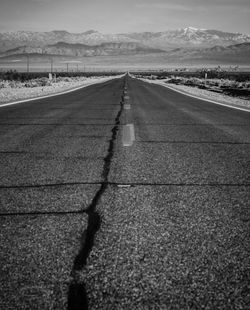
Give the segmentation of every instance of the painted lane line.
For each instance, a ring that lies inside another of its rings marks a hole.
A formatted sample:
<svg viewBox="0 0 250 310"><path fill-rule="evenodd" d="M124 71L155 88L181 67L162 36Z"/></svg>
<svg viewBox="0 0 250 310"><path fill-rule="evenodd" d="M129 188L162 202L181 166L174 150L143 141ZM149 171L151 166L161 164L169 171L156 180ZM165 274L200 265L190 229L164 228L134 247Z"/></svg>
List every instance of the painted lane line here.
<svg viewBox="0 0 250 310"><path fill-rule="evenodd" d="M159 85L172 90L176 92L187 96L193 98L198 99L202 101L204 101L215 104L223 106L234 109L240 110L246 112L250 112L250 109L240 107L231 105L230 104L222 103L208 99L193 95L183 91L175 89L175 88L164 84L163 82L155 82L144 79L140 79L143 81L148 83L153 84Z"/></svg>
<svg viewBox="0 0 250 310"><path fill-rule="evenodd" d="M1 104L0 102L0 108L3 107L19 104L20 103L29 102L31 101L43 99L56 96L65 94L76 91L89 86L102 83L109 81L113 79L121 78L121 76L117 76L119 77L106 78L102 80L93 82L93 81L81 86L64 91L59 92L42 96L32 98L24 99L12 102Z"/></svg>
<svg viewBox="0 0 250 310"><path fill-rule="evenodd" d="M129 188L132 186L128 184L118 184L117 186L120 188Z"/></svg>
<svg viewBox="0 0 250 310"><path fill-rule="evenodd" d="M128 124L123 126L122 135L122 140L123 146L132 146L134 141L135 141L134 125L132 124Z"/></svg>
<svg viewBox="0 0 250 310"><path fill-rule="evenodd" d="M126 110L130 110L131 109L131 105L129 104L124 104L124 109Z"/></svg>
<svg viewBox="0 0 250 310"><path fill-rule="evenodd" d="M131 133L130 131L130 127L128 125L124 125L123 127L122 136L122 140L123 146L127 147L128 146L132 146L133 143Z"/></svg>
<svg viewBox="0 0 250 310"><path fill-rule="evenodd" d="M135 135L134 124L128 124L129 128L130 126L131 138L134 143L135 139Z"/></svg>
<svg viewBox="0 0 250 310"><path fill-rule="evenodd" d="M130 98L130 97L126 95L125 97L124 95L124 100L129 100Z"/></svg>

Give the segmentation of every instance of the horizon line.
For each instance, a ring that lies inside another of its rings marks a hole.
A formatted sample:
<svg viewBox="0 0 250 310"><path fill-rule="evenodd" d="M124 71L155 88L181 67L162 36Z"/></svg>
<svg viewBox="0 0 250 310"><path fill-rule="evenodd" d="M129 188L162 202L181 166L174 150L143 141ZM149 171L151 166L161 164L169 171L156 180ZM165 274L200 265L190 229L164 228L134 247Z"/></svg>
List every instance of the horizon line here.
<svg viewBox="0 0 250 310"><path fill-rule="evenodd" d="M6 33L25 32L39 33L60 32L66 32L72 34L81 34L89 32L95 32L103 34L111 34L109 35L115 34L117 35L122 34L143 33L156 33L170 31L184 30L189 29L193 29L203 31L218 31L226 33L230 33L239 34L250 35L247 33L240 32L238 31L232 32L224 30L211 28L200 28L189 26L188 27L178 28L173 28L164 30L156 31L152 31L146 30L142 31L138 31L130 32L132 31L124 32L116 32L118 33L112 32L102 32L98 30L92 29L90 29L80 32L71 31L63 29L56 29L44 31L42 30L10 30L0 31L0 33Z"/></svg>

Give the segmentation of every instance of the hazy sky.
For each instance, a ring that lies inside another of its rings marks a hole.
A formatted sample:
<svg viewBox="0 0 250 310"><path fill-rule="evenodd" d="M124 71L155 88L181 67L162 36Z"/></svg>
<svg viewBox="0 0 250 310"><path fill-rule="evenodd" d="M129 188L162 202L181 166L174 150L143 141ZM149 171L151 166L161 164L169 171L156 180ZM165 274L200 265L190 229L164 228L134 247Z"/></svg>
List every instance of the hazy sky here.
<svg viewBox="0 0 250 310"><path fill-rule="evenodd" d="M161 31L186 27L191 26L199 28L214 29L250 34L250 0L0 0L0 32L9 31L24 30L39 31L66 30L70 32L82 32L91 29L106 33L111 33L149 31Z"/></svg>

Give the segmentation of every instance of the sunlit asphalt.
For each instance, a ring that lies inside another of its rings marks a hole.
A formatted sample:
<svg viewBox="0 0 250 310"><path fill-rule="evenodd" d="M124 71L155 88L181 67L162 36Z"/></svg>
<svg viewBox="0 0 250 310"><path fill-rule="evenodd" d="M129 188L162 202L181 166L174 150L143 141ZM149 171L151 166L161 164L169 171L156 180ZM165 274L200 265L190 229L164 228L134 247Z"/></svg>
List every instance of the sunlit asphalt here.
<svg viewBox="0 0 250 310"><path fill-rule="evenodd" d="M0 255L1 259L0 280L0 309L226 309L247 309L249 282L249 236L250 166L249 162L250 146L250 114L189 97L162 87L125 77L89 87L67 94L12 106L0 108ZM124 127L132 123L136 140L128 146L124 146Z"/></svg>

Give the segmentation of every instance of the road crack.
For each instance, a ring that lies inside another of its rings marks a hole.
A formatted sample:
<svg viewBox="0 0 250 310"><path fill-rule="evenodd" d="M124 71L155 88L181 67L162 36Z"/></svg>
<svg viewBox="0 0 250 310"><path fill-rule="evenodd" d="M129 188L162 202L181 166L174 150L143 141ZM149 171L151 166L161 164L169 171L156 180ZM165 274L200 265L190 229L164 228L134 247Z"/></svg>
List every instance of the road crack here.
<svg viewBox="0 0 250 310"><path fill-rule="evenodd" d="M99 214L96 210L96 206L97 206L102 196L106 190L108 186L108 178L111 166L112 159L114 154L114 147L118 132L120 123L120 119L123 109L123 99L120 104L120 109L117 114L114 126L111 131L112 133L111 139L109 141L109 146L107 154L104 160L102 175L103 181L99 189L96 193L93 199L88 208L81 212L88 215L87 229L83 232L81 240L81 248L79 252L75 258L73 266L71 275L73 279L69 285L68 300L68 310L79 310L88 309L88 301L85 286L86 285L79 280L79 271L87 264L87 260L94 245L95 236L101 225L101 218Z"/></svg>

